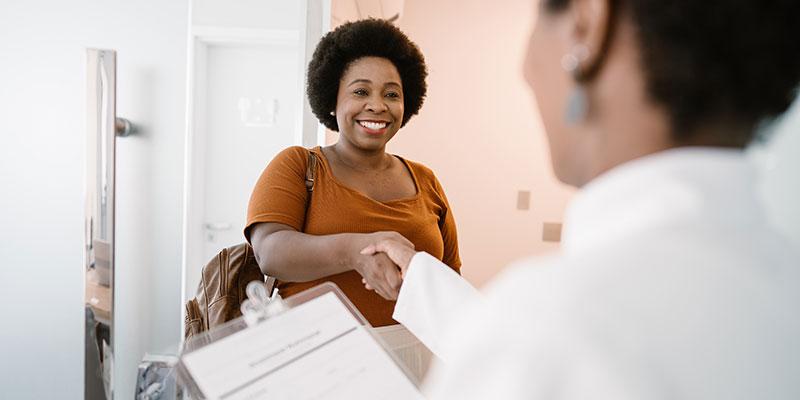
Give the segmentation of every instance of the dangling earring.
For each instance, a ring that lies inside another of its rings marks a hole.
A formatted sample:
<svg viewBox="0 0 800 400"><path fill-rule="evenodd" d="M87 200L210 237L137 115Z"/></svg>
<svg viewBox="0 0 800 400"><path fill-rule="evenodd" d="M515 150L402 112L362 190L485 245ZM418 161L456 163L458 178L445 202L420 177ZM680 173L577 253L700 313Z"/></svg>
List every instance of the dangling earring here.
<svg viewBox="0 0 800 400"><path fill-rule="evenodd" d="M587 113L588 103L586 92L584 87L580 82L580 72L581 74L580 64L588 58L589 54L588 48L582 44L574 45L572 52L564 55L561 60L561 65L564 70L572 74L576 83L568 98L565 109L564 118L568 124L575 124L585 118Z"/></svg>
<svg viewBox="0 0 800 400"><path fill-rule="evenodd" d="M573 125L584 119L587 113L587 96L582 84L576 84L569 96L566 105L564 116L565 121L570 124Z"/></svg>

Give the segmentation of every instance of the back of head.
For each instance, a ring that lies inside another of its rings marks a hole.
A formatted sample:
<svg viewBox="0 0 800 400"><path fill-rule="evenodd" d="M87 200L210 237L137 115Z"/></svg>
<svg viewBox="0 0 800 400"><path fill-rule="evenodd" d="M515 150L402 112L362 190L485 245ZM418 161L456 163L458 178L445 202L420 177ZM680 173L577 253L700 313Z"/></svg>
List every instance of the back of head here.
<svg viewBox="0 0 800 400"><path fill-rule="evenodd" d="M750 140L755 126L763 120L773 118L786 110L796 96L800 70L800 27L796 20L800 14L800 2L793 0L609 0L617 18L629 18L636 28L644 74L650 99L667 110L675 141L691 141L693 133L708 128L718 128L719 136L712 139L722 145L743 146ZM557 11L578 0L543 0L546 9ZM723 132L725 127L739 127L735 131Z"/></svg>

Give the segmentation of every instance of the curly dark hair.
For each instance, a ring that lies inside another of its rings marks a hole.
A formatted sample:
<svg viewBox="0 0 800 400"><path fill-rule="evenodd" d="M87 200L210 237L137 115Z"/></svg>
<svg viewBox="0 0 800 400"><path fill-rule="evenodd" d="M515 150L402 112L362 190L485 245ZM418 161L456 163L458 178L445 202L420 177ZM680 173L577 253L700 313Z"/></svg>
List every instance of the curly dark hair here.
<svg viewBox="0 0 800 400"><path fill-rule="evenodd" d="M783 113L795 98L800 77L800 25L796 20L800 12L800 0L609 0L615 16L623 15L632 21L637 30L643 68L649 97L657 104L663 105L668 111L674 139L678 141L691 140L698 128L721 125L744 124L746 132L720 132L714 140L743 147L751 140L755 125ZM545 10L557 12L568 6L571 0L545 0Z"/></svg>
<svg viewBox="0 0 800 400"><path fill-rule="evenodd" d="M317 46L308 67L307 76L307 94L312 111L321 123L331 130L338 131L336 116L329 115L331 111L335 110L340 80L349 64L360 58L372 56L385 58L392 62L397 69L403 86L404 112L401 127L405 125L411 117L418 113L423 103L427 89L426 81L427 71L423 55L417 46L406 35L389 21L376 19L368 19L344 24L324 36Z"/></svg>

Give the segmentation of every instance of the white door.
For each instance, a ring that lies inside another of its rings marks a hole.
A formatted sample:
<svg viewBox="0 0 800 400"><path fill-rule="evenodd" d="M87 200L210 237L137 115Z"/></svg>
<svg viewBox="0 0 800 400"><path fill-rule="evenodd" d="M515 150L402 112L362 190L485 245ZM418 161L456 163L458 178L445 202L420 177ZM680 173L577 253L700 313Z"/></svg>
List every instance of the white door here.
<svg viewBox="0 0 800 400"><path fill-rule="evenodd" d="M185 211L182 296L184 301L195 296L203 266L223 248L244 242L243 231L249 197L256 181L271 159L280 151L292 145L313 146L320 142L320 127L304 98L305 69L317 43L328 29L330 17L329 0L320 0L232 3L228 2L195 0L190 25L188 104L187 152L184 197Z"/></svg>
<svg viewBox="0 0 800 400"><path fill-rule="evenodd" d="M206 132L205 151L200 158L204 168L203 259L208 260L223 248L245 241L242 232L244 227L249 196L258 177L269 161L281 150L294 144L301 94L297 89L301 74L297 67L298 47L294 45L231 45L218 44L209 46L207 53Z"/></svg>

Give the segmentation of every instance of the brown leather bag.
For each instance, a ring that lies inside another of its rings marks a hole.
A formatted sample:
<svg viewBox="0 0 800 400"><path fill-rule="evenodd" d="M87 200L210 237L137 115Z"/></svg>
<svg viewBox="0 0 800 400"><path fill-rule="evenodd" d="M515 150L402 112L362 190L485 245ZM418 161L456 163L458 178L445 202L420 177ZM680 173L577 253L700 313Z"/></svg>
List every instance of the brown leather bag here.
<svg viewBox="0 0 800 400"><path fill-rule="evenodd" d="M248 243L243 243L224 249L204 266L195 298L188 301L185 305L184 338L188 339L198 334L241 316L241 304L246 298L246 287L249 282L259 280L267 284L268 293L271 293L276 282L274 278L266 276L261 271L252 248ZM308 193L306 207L307 211L315 180L317 157L309 151L305 182Z"/></svg>
<svg viewBox="0 0 800 400"><path fill-rule="evenodd" d="M224 249L203 268L201 281L195 298L190 300L186 303L184 329L185 340L211 328L241 316L240 305L246 297L245 289L247 284L254 280L264 281L264 277L257 263L252 249L249 244L243 243Z"/></svg>

